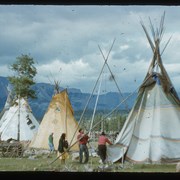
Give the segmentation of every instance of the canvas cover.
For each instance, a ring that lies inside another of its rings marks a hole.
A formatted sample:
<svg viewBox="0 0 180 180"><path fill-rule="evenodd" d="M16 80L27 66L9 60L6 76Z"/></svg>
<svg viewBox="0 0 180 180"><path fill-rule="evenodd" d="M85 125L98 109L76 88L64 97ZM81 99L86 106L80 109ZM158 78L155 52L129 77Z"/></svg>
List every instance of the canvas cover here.
<svg viewBox="0 0 180 180"><path fill-rule="evenodd" d="M148 162L167 162L180 161L180 106L173 99L170 95L167 97L162 88L162 86L155 83L155 84L145 89L144 93L139 95L134 106L131 111L126 121L122 130L116 140L115 145L109 146L108 151L108 156L109 160L114 162L118 160L126 153L126 158L132 161L137 163Z"/></svg>
<svg viewBox="0 0 180 180"><path fill-rule="evenodd" d="M20 141L28 141L32 139L34 135L37 131L39 126L39 124L35 117L34 116L30 107L27 102L24 98L23 98L16 100L16 101L13 106L9 107L8 111L6 111L2 117L0 122L1 122L0 126L1 140L3 140L5 141L11 138L17 140L18 140L18 130L20 135L19 138Z"/></svg>
<svg viewBox="0 0 180 180"><path fill-rule="evenodd" d="M49 149L48 142L48 137L53 131L54 135L54 145L56 150L57 150L60 137L62 133L66 133L66 137L70 145L74 145L69 149L72 150L78 150L78 145L79 144L75 143L77 139L77 135L76 131L78 132L77 130L78 124L74 117L74 113L68 95L67 90L64 90L59 93L53 96L48 108L40 124L40 125L39 129L37 133L30 144L29 147L34 148L45 149Z"/></svg>

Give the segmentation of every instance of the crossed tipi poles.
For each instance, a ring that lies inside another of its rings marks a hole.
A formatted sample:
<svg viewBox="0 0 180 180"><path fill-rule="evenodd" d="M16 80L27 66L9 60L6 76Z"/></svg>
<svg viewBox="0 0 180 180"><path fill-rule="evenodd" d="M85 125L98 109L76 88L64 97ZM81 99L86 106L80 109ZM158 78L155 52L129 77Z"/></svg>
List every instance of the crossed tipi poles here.
<svg viewBox="0 0 180 180"><path fill-rule="evenodd" d="M115 42L116 39L114 39L110 49L108 53L106 59L99 45L98 46L101 53L103 57L104 61L104 62L98 77L96 81L91 94L90 95L88 100L82 113L79 121L78 124L76 131L74 133L72 140L71 140L69 148L67 150L68 152L71 148L71 147L75 145L78 141L79 140L75 141L72 145L72 142L79 128L82 121L82 119L86 110L91 99L94 92L99 81L105 67L106 66L107 66L112 78L116 85L120 94L123 98L123 99L117 107L105 116L98 122L94 125L93 124L93 120L94 120L92 117L91 124L89 131L84 135L89 134L90 136L91 131L99 124L102 122L116 110L117 110L117 109L121 104L126 103L126 100L133 94L129 94L131 95L129 96L125 98L124 98L118 85L116 81L115 77L110 68L110 67L107 62L111 51ZM59 157L63 155L64 154L60 154L55 160L50 163L51 164L55 162ZM127 109L127 104L126 107ZM98 96L97 97L98 99ZM97 104L97 101L96 102Z"/></svg>

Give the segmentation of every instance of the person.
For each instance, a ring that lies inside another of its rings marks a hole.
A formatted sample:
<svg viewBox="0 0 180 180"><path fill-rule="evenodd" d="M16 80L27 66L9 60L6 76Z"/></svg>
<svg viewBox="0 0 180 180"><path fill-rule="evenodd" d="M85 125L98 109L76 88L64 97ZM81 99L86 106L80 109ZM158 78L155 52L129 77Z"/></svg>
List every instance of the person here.
<svg viewBox="0 0 180 180"><path fill-rule="evenodd" d="M51 133L48 138L48 143L50 151L50 153L54 152L54 149L53 136L55 134Z"/></svg>
<svg viewBox="0 0 180 180"><path fill-rule="evenodd" d="M58 149L58 156L61 161L62 164L65 164L65 161L68 157L67 149L68 147L68 143L66 139L66 134L64 133L63 132L59 140Z"/></svg>
<svg viewBox="0 0 180 180"><path fill-rule="evenodd" d="M79 161L82 165L83 162L83 164L88 163L89 157L89 151L87 145L89 138L89 137L86 133L85 135L83 129L80 128L79 131L79 135L78 133L77 139L79 143ZM84 158L84 163L83 161Z"/></svg>
<svg viewBox="0 0 180 180"><path fill-rule="evenodd" d="M106 162L106 158L107 154L106 155L107 149L106 143L110 144L111 146L112 144L112 142L106 137L105 132L102 132L98 139L98 155L100 156L100 160L101 159L103 164L107 163Z"/></svg>

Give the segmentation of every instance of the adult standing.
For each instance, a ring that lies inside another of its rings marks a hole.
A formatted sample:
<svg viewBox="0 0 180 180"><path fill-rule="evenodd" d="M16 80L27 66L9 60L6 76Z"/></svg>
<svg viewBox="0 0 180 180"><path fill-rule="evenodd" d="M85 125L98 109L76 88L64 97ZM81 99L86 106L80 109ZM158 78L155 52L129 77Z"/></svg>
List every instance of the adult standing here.
<svg viewBox="0 0 180 180"><path fill-rule="evenodd" d="M66 139L66 134L64 133L63 132L59 140L58 149L58 156L61 161L62 164L65 164L65 161L68 157L68 153L66 152L68 147L68 143Z"/></svg>
<svg viewBox="0 0 180 180"><path fill-rule="evenodd" d="M89 137L86 133L85 135L83 129L79 129L79 133L77 137L77 139L79 143L79 162L81 163L88 163L89 157L89 151L87 145ZM84 158L84 162L83 161Z"/></svg>
<svg viewBox="0 0 180 180"><path fill-rule="evenodd" d="M106 162L107 150L107 146L106 145L107 143L111 145L112 145L112 143L106 136L104 132L102 132L98 139L98 155L99 155L101 159L103 164L107 163Z"/></svg>
<svg viewBox="0 0 180 180"><path fill-rule="evenodd" d="M50 151L50 153L54 152L54 146L53 137L53 133L51 133L48 138L48 143Z"/></svg>

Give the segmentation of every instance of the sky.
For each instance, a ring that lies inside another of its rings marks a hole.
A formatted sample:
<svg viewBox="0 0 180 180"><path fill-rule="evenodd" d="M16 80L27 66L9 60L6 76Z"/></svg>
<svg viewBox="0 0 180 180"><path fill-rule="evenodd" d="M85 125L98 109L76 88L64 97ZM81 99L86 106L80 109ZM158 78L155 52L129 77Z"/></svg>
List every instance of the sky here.
<svg viewBox="0 0 180 180"><path fill-rule="evenodd" d="M102 93L107 92L116 92L120 90L123 92L133 92L139 87L144 79L151 61L153 54L140 22L143 21L151 38L150 19L154 27L159 27L161 17L165 11L165 19L164 23L165 29L160 48L162 51L170 38L170 41L162 55L163 64L176 90L180 93L180 6L156 6L144 5L140 6L132 5L119 5L115 6L101 5L22 5L0 5L0 76L6 77L14 74L9 68L17 60L15 59L23 54L28 55L34 59L34 65L37 69L37 73L34 79L36 83L48 83L53 84L54 80L59 81L61 87L68 88L75 88L79 89L84 93L91 93L95 87ZM111 79L111 73L114 75L116 82ZM104 63L107 58L107 64Z"/></svg>

